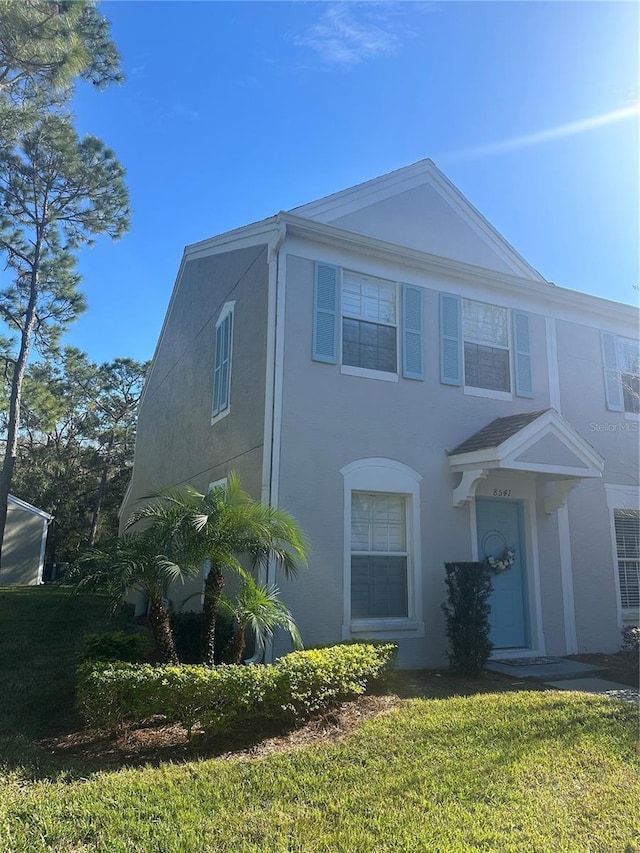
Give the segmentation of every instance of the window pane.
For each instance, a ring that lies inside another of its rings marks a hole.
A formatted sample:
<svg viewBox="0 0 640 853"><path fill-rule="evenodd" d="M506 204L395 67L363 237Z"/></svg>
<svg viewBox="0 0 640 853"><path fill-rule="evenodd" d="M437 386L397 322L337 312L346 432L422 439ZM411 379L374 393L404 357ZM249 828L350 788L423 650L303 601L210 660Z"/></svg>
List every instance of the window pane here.
<svg viewBox="0 0 640 853"><path fill-rule="evenodd" d="M640 607L640 510L614 510L614 516L621 602L622 607Z"/></svg>
<svg viewBox="0 0 640 853"><path fill-rule="evenodd" d="M509 359L509 351L465 342L464 346L465 368L465 384L468 386L509 392L510 388Z"/></svg>
<svg viewBox="0 0 640 853"><path fill-rule="evenodd" d="M622 607L640 607L640 562L636 561L632 561L620 560L618 567L620 584L621 604Z"/></svg>
<svg viewBox="0 0 640 853"><path fill-rule="evenodd" d="M396 331L394 327L385 326L347 318L343 318L343 344L342 363L346 365L388 372L396 372Z"/></svg>
<svg viewBox="0 0 640 853"><path fill-rule="evenodd" d="M351 586L352 618L406 617L408 613L407 584L407 557L367 556L352 555L351 564Z"/></svg>
<svg viewBox="0 0 640 853"><path fill-rule="evenodd" d="M406 551L405 499L400 496L394 495L376 495L373 510L373 533L372 540L373 546L371 550L389 552Z"/></svg>
<svg viewBox="0 0 640 853"><path fill-rule="evenodd" d="M640 344L636 341L619 338L618 341L619 363L622 371L632 374L640 375Z"/></svg>
<svg viewBox="0 0 640 853"><path fill-rule="evenodd" d="M640 559L640 511L636 510L615 510L614 515L616 538L617 554L620 559Z"/></svg>
<svg viewBox="0 0 640 853"><path fill-rule="evenodd" d="M507 347L508 343L507 312L505 308L500 307L470 300L464 300L464 318L463 327L465 340Z"/></svg>
<svg viewBox="0 0 640 853"><path fill-rule="evenodd" d="M396 321L396 285L386 281L352 273L345 273L343 284L343 293L342 302L344 315L376 323L395 325Z"/></svg>
<svg viewBox="0 0 640 853"><path fill-rule="evenodd" d="M622 372L622 383L625 412L640 414L640 376Z"/></svg>

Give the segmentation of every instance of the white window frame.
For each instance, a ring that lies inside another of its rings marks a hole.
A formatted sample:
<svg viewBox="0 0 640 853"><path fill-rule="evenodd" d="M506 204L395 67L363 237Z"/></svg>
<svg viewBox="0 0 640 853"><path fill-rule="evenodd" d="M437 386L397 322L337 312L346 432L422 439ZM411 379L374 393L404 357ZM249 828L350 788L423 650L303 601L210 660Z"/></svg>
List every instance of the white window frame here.
<svg viewBox="0 0 640 853"><path fill-rule="evenodd" d="M461 309L462 314L461 321L461 332L462 344L461 351L462 363L464 394L474 396L509 401L513 400L515 373L512 365L514 344L512 334L512 326L510 309L492 302L485 302L481 300L463 297ZM465 343L475 344L481 346L490 346L496 349L502 349L507 351L507 360L509 375L509 392L497 389L489 389L468 385L466 381L466 370ZM507 346L489 344L485 341L478 341L466 337L464 331L465 307L468 302L473 302L486 305L504 310L506 319Z"/></svg>
<svg viewBox="0 0 640 853"><path fill-rule="evenodd" d="M402 463L395 460L383 458L370 458L355 461L341 469L344 489L344 578L343 599L344 603L342 635L344 639L365 635L370 638L388 639L424 636L420 519L420 491L421 475ZM351 498L353 492L383 493L401 495L406 500L407 572L407 597L408 611L406 617L351 619Z"/></svg>
<svg viewBox="0 0 640 853"><path fill-rule="evenodd" d="M640 487L616 484L605 484L605 490L610 518L610 530L612 553L612 566L615 589L618 624L620 629L625 625L637 624L640 617L640 608L623 608L622 603L619 579L618 560L614 510L638 510L640 506Z"/></svg>
<svg viewBox="0 0 640 853"><path fill-rule="evenodd" d="M214 377L212 393L212 410L211 425L216 423L228 415L231 409L231 386L233 354L234 320L234 315L235 301L224 303L215 326L214 345ZM226 406L217 411L214 411L216 382L217 378L222 375L218 370L219 365L216 362L216 355L215 350L219 329L229 316L230 318L230 329L229 356L227 369L228 373L227 382L228 389Z"/></svg>
<svg viewBox="0 0 640 853"><path fill-rule="evenodd" d="M402 354L400 343L400 301L399 297L400 289L399 282L366 273L340 268L339 311L339 336L340 368L342 374L393 382L399 382L399 367ZM378 370L343 364L343 355L344 339L343 324L344 318L369 322L364 318L345 313L343 300L345 279L348 280L350 275L382 282L394 288L395 298L394 302L395 316L395 321L394 325L383 323L379 325L387 325L395 329L396 355L395 353L396 367L395 372Z"/></svg>

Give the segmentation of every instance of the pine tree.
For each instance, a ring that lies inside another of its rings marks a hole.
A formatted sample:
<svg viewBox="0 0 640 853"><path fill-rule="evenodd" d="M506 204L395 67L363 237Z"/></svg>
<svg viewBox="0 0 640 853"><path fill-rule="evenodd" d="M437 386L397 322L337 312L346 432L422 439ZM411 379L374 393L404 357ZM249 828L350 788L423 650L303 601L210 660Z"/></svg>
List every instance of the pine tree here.
<svg viewBox="0 0 640 853"><path fill-rule="evenodd" d="M47 113L21 137L19 145L0 149L0 249L14 281L0 293L0 317L11 330L18 333L18 353L11 366L11 387L8 407L7 434L2 472L0 476L0 554L6 521L7 503L16 457L23 382L32 345L45 355L55 348L64 329L84 309L84 300L78 289L80 278L75 269L75 253L83 244L90 244L96 235L106 234L116 239L127 229L129 219L128 196L124 180L124 170L112 151L94 136L79 138L69 117L56 113Z"/></svg>

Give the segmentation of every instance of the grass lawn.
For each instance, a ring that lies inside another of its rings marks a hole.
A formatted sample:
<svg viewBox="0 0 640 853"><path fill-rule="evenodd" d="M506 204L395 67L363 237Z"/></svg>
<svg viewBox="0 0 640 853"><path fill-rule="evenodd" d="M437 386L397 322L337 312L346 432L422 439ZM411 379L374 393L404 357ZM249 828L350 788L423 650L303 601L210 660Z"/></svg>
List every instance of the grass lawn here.
<svg viewBox="0 0 640 853"><path fill-rule="evenodd" d="M491 692L445 697L447 682L455 693L455 682L440 679L440 699L392 700L387 712L357 726L343 739L309 739L307 745L268 753L258 750L220 758L191 758L141 767L95 767L81 755L52 754L43 738L72 731L77 722L70 710L73 658L83 632L96 630L93 618L102 618L100 600L73 599L61 592L46 589L23 592L0 590L0 723L3 735L0 744L0 851L93 851L159 853L302 851L336 853L376 853L380 851L537 851L600 851L604 853L640 851L640 789L637 754L637 713L633 706L595 697L552 691Z"/></svg>

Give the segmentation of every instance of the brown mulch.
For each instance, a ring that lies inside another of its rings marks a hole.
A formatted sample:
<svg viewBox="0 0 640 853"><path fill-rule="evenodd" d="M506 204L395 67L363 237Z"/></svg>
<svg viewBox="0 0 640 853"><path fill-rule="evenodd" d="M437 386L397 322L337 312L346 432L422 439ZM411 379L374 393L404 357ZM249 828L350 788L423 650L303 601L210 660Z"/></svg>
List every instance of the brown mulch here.
<svg viewBox="0 0 640 853"><path fill-rule="evenodd" d="M602 677L609 680L634 687L639 687L640 657L634 652L619 652L614 654L584 654L568 656L568 659L590 664L600 667L605 671Z"/></svg>
<svg viewBox="0 0 640 853"><path fill-rule="evenodd" d="M112 733L96 730L85 730L43 740L40 744L59 758L65 757L82 760L93 766L156 764L165 761L179 762L199 757L215 757L225 759L253 759L279 752L284 752L314 744L340 742L364 722L386 713L401 703L400 697L393 694L363 696L346 702L307 722L299 728L283 733L267 735L263 733L239 733L225 737L224 742L204 739L202 731L195 729L189 741L186 730L180 724L162 725L160 721L119 733Z"/></svg>

